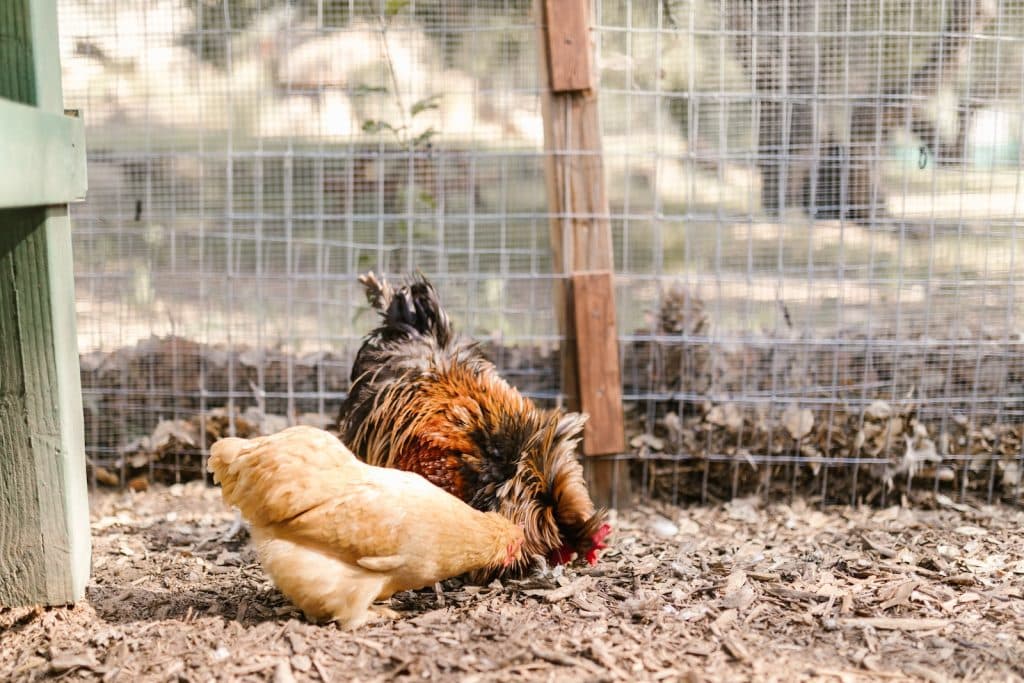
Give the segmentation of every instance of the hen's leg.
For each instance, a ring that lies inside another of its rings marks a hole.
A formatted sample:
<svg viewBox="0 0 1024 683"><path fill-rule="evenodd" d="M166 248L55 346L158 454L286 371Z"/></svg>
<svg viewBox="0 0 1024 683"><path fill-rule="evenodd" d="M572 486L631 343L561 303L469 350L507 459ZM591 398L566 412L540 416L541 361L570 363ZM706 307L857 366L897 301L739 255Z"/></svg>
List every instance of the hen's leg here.
<svg viewBox="0 0 1024 683"><path fill-rule="evenodd" d="M261 563L280 591L305 613L309 621L336 620L345 628L352 629L364 624L372 615L369 611L370 606L384 588L387 576L348 564L334 557L311 548L279 538L269 537L262 529L254 527L252 532Z"/></svg>
<svg viewBox="0 0 1024 683"><path fill-rule="evenodd" d="M334 618L345 630L353 630L370 621L388 618L385 612L372 605L385 582L383 576L358 569L347 568L351 570L349 576L344 582L337 594L332 596L328 604L333 613ZM360 571L363 576L356 576Z"/></svg>
<svg viewBox="0 0 1024 683"><path fill-rule="evenodd" d="M240 533L244 525L244 521L239 510L236 507L235 512L235 519L228 531L221 537L221 542L230 542Z"/></svg>

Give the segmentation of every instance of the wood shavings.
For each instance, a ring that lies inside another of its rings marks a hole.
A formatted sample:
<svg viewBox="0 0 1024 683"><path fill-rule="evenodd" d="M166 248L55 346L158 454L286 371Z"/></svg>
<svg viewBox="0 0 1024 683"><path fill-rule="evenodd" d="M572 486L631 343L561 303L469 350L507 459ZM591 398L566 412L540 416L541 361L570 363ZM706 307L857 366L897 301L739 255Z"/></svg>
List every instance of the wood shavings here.
<svg viewBox="0 0 1024 683"><path fill-rule="evenodd" d="M840 620L840 624L847 627L870 627L881 630L913 631L924 630L935 630L944 628L950 624L949 620L939 619L921 619L886 617L865 617L861 618L848 618Z"/></svg>
<svg viewBox="0 0 1024 683"><path fill-rule="evenodd" d="M571 597L582 591L592 584L592 579L587 576L583 576L569 584L560 588L545 592L543 596L546 602L551 603L555 603Z"/></svg>
<svg viewBox="0 0 1024 683"><path fill-rule="evenodd" d="M723 506L680 509L656 504L618 516L621 539L597 568L566 567L560 576L542 575L481 587L453 579L440 585L443 609L433 588L394 596L390 605L403 616L350 633L307 623L271 585L243 540L220 541L234 515L221 504L218 490L194 483L130 494L99 492L93 495L94 572L85 601L71 608L0 610L4 642L0 680L34 680L47 675L107 677L113 680L207 680L226 677L268 680L513 680L535 683L552 680L786 680L795 683L825 680L1018 680L1024 677L1019 651L1024 638L1024 572L1024 511L1015 508L936 505L935 510L823 508L797 500L784 506L749 497ZM663 538L650 529L654 517L689 521L700 533ZM963 525L986 529L983 537L957 533ZM910 564L899 552L910 547L919 564ZM83 664L58 675L54 665ZM945 560L938 548L955 550Z"/></svg>

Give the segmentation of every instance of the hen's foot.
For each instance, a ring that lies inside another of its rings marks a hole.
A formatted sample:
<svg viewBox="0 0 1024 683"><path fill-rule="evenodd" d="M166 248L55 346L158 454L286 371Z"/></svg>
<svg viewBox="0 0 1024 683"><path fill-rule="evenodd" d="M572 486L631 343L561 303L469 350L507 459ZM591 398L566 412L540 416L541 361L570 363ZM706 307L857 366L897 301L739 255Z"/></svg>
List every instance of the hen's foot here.
<svg viewBox="0 0 1024 683"><path fill-rule="evenodd" d="M398 612L384 605L374 605L369 608L369 611L373 614L370 619L379 620L392 620L401 618L401 614Z"/></svg>

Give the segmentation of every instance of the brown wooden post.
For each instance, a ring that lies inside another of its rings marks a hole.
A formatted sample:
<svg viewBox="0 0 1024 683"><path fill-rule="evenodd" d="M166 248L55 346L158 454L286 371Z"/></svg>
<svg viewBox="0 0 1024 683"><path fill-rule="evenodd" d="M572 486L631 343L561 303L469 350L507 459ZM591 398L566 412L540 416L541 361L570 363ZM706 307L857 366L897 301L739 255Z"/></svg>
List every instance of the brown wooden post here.
<svg viewBox="0 0 1024 683"><path fill-rule="evenodd" d="M535 11L540 31L542 106L545 125L546 175L554 272L569 276L556 282L555 308L566 342L562 347L562 385L571 409L579 409L591 415L584 433L583 452L588 456L620 454L624 449L624 424L615 315L612 239L602 157L596 82L592 69L588 0L535 0ZM630 503L628 467L623 461L588 459L584 464L596 504L623 508Z"/></svg>

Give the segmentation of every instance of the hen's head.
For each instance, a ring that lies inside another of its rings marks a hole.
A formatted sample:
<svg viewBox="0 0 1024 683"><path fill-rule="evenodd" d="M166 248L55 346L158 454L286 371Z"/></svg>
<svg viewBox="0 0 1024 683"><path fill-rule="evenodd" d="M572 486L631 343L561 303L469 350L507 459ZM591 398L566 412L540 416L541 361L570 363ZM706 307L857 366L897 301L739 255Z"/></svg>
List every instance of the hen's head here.
<svg viewBox="0 0 1024 683"><path fill-rule="evenodd" d="M506 548L506 557L502 566L507 568L522 560L522 547L525 541L524 537L521 535L510 542L509 542Z"/></svg>
<svg viewBox="0 0 1024 683"><path fill-rule="evenodd" d="M491 576L501 572L505 569L523 561L523 548L525 541L523 526L515 523L500 513L494 512L486 512L483 517L486 529L493 542L489 550L489 560L485 569L478 570L477 574Z"/></svg>
<svg viewBox="0 0 1024 683"><path fill-rule="evenodd" d="M595 564L600 550L606 547L605 541L611 530L605 511L595 509L586 485L576 451L587 416L576 413L543 412L537 415L537 420L517 462L515 473L498 494L501 513L525 527L524 558L509 569L515 573L521 573L527 569L533 557L544 556L550 565L567 564L575 558Z"/></svg>

